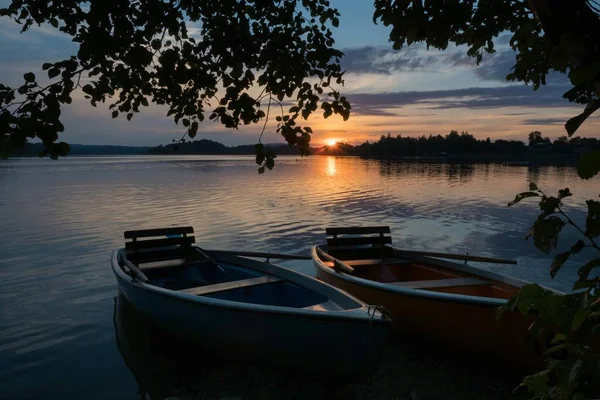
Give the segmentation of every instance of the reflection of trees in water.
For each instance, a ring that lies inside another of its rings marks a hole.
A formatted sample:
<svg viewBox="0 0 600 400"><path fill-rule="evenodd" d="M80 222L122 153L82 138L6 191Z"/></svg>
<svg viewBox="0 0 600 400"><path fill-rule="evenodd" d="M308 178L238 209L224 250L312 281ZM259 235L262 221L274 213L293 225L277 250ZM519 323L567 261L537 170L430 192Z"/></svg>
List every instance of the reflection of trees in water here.
<svg viewBox="0 0 600 400"><path fill-rule="evenodd" d="M380 175L385 176L407 176L424 177L422 176L435 177L446 176L451 181L457 180L461 182L466 182L470 180L474 173L476 167L472 164L454 164L432 163L421 163L390 160L374 160L378 163ZM487 177L489 173L489 166L485 164L484 173Z"/></svg>
<svg viewBox="0 0 600 400"><path fill-rule="evenodd" d="M453 181L468 182L472 177L475 169L473 164L453 164L448 166L447 172L448 180Z"/></svg>
<svg viewBox="0 0 600 400"><path fill-rule="evenodd" d="M541 174L542 167L532 165L528 167L527 176L528 183L529 182L539 182L539 181Z"/></svg>
<svg viewBox="0 0 600 400"><path fill-rule="evenodd" d="M563 179L576 177L576 172L575 167L571 166L540 166L532 165L528 167L527 174L527 178L528 182L538 182L541 176L547 177L551 177L555 179Z"/></svg>
<svg viewBox="0 0 600 400"><path fill-rule="evenodd" d="M488 179L490 172L490 164L483 164L480 169L483 173L484 179Z"/></svg>

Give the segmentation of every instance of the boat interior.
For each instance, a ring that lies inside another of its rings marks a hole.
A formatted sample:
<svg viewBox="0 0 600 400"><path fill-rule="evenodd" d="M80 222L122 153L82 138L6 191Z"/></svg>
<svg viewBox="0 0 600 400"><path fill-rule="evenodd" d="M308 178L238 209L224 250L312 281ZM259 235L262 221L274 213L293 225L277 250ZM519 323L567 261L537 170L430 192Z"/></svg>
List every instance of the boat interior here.
<svg viewBox="0 0 600 400"><path fill-rule="evenodd" d="M473 296L507 299L517 292L518 288L499 281L457 269L451 268L448 264L430 257L411 257L391 247L392 241L390 234L390 228L386 226L375 226L373 227L352 227L326 228L327 246L317 246L317 253L324 265L359 278L403 288L414 289Z"/></svg>
<svg viewBox="0 0 600 400"><path fill-rule="evenodd" d="M241 265L219 261L196 246L192 246L195 242L193 227L174 227L170 228L128 231L124 234L126 241L125 248L119 252L119 265L125 273L148 284L178 292L211 298L239 302L323 311L340 310L344 308L324 295L283 278Z"/></svg>

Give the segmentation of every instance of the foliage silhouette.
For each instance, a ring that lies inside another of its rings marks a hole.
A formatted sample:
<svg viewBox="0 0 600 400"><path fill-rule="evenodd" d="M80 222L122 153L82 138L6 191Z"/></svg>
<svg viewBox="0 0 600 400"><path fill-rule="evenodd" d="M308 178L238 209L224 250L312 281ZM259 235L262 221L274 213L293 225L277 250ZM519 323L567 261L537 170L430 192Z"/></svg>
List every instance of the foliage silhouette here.
<svg viewBox="0 0 600 400"><path fill-rule="evenodd" d="M48 3L31 0L13 0L8 7L0 10L0 16L13 18L26 31L34 24L48 24L70 37L79 47L77 54L63 61L44 63L47 79L29 72L24 75L24 83L16 89L0 84L0 129L3 155L7 156L13 148L23 148L27 140L38 138L44 145L43 154L55 158L68 152L69 146L57 137L65 129L60 120L62 108L72 102L73 91L80 88L93 106L101 102L109 102L113 119L124 115L129 121L142 108L152 103L168 106L167 115L182 125L187 136L194 139L201 122L207 118L231 128L267 120L271 104L278 104L277 130L290 145L298 147L303 154L307 153L312 131L308 126L301 127L301 119L306 119L321 107L325 119L334 113L348 119L351 105L333 86L343 84L343 73L339 63L342 53L335 49L330 27L339 25L339 13L325 0L280 1L264 0L247 0L193 1L189 0L109 1L91 1L68 0ZM263 166L270 166L273 161L272 153L264 153Z"/></svg>
<svg viewBox="0 0 600 400"><path fill-rule="evenodd" d="M572 86L562 97L585 107L581 113L565 122L565 128L570 138L585 120L600 108L600 6L597 0L528 0L524 1L512 0L483 1L465 0L454 0L441 2L416 0L375 0L374 22L380 22L392 28L389 37L395 50L418 43L425 43L428 48L447 49L450 44L464 46L466 54L481 62L485 55L495 53L495 45L509 34L509 46L516 52L516 63L507 74L507 80L524 82L532 85L535 90L546 83L546 78L550 72L566 73ZM580 171L580 176L592 176L600 172L600 154L594 154L585 165L586 171Z"/></svg>

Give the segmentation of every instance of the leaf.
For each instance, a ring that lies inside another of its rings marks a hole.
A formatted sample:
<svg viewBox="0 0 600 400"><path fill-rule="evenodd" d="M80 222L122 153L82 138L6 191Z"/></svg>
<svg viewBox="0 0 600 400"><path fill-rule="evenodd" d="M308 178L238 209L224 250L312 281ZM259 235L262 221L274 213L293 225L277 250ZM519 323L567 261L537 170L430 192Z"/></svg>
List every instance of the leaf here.
<svg viewBox="0 0 600 400"><path fill-rule="evenodd" d="M581 179L589 179L597 175L600 170L600 150L590 151L591 152L584 153L578 161L577 166L577 173Z"/></svg>
<svg viewBox="0 0 600 400"><path fill-rule="evenodd" d="M60 70L57 68L52 68L48 71L48 75L49 79L53 79L54 78L60 74Z"/></svg>
<svg viewBox="0 0 600 400"><path fill-rule="evenodd" d="M540 202L540 208L543 212L543 215L546 216L551 214L554 213L561 203L559 199L554 197L543 197L541 201Z"/></svg>
<svg viewBox="0 0 600 400"><path fill-rule="evenodd" d="M130 121L132 119L133 115L133 113L128 113L126 116L127 120Z"/></svg>
<svg viewBox="0 0 600 400"><path fill-rule="evenodd" d="M265 164L266 167L270 170L272 170L274 166L275 163L273 158L267 158Z"/></svg>
<svg viewBox="0 0 600 400"><path fill-rule="evenodd" d="M531 191L535 191L539 190L537 186L534 182L530 182L529 186L529 190Z"/></svg>
<svg viewBox="0 0 600 400"><path fill-rule="evenodd" d="M265 159L265 155L263 151L258 152L258 150L256 154L256 158L255 160L256 164L261 165L262 165Z"/></svg>
<svg viewBox="0 0 600 400"><path fill-rule="evenodd" d="M266 167L262 166L258 168L258 172L259 174L263 174L265 172L265 168Z"/></svg>
<svg viewBox="0 0 600 400"><path fill-rule="evenodd" d="M566 223L561 219L555 216L551 216L544 219L538 219L534 224L526 238L533 237L535 246L539 249L546 253L548 253L556 247L558 242L558 235Z"/></svg>
<svg viewBox="0 0 600 400"><path fill-rule="evenodd" d="M576 351L576 346L572 343L569 342L557 345L550 348L544 352L544 355L549 355L557 352L563 350L572 351Z"/></svg>
<svg viewBox="0 0 600 400"><path fill-rule="evenodd" d="M24 77L25 81L30 83L35 82L35 75L31 72L27 72L29 73L24 74Z"/></svg>
<svg viewBox="0 0 600 400"><path fill-rule="evenodd" d="M94 91L94 87L92 85L88 84L87 84L82 87L82 91L87 94L92 95L93 95Z"/></svg>
<svg viewBox="0 0 600 400"><path fill-rule="evenodd" d="M554 278L556 274L562 266L567 260L571 254L571 251L567 251L559 254L555 256L551 265L550 272L551 277Z"/></svg>
<svg viewBox="0 0 600 400"><path fill-rule="evenodd" d="M570 138L573 135L586 119L597 110L600 108L600 100L596 100L594 101L590 101L582 113L576 116L571 118L566 122L565 127Z"/></svg>
<svg viewBox="0 0 600 400"><path fill-rule="evenodd" d="M528 390L533 393L539 393L543 392L547 389L548 385L548 376L549 370L545 370L535 374L527 376L524 378L522 383L515 390L515 391L520 387L527 387Z"/></svg>
<svg viewBox="0 0 600 400"><path fill-rule="evenodd" d="M573 321L571 327L571 332L574 332L578 330L585 321L591 312L590 310L578 310L575 314L573 318Z"/></svg>
<svg viewBox="0 0 600 400"><path fill-rule="evenodd" d="M151 45L154 50L158 50L162 47L162 43L160 39L154 39L153 41L152 39Z"/></svg>
<svg viewBox="0 0 600 400"><path fill-rule="evenodd" d="M186 118L184 118L183 120L182 118L182 123L184 127L189 127L190 123L190 120Z"/></svg>
<svg viewBox="0 0 600 400"><path fill-rule="evenodd" d="M551 340L550 344L555 344L566 340L567 338L567 336L565 334L559 333L554 336L555 337Z"/></svg>
<svg viewBox="0 0 600 400"><path fill-rule="evenodd" d="M415 27L411 27L407 30L406 35L406 41L409 46L416 40L418 32L418 29Z"/></svg>
<svg viewBox="0 0 600 400"><path fill-rule="evenodd" d="M592 260L587 263L579 269L578 274L581 280L579 281L588 279L588 277L591 271L596 268L600 266L600 258L599 258Z"/></svg>
<svg viewBox="0 0 600 400"><path fill-rule="evenodd" d="M584 360L580 358L578 358L573 365L570 373L568 383L568 387L572 389L575 388L581 376L584 369Z"/></svg>
<svg viewBox="0 0 600 400"><path fill-rule="evenodd" d="M574 283L573 288L572 288L574 291L582 289L587 289L593 287L598 283L595 279L593 280L584 280L580 279Z"/></svg>
<svg viewBox="0 0 600 400"><path fill-rule="evenodd" d="M556 255L551 265L550 273L552 278L554 278L556 274L563 265L571 255L574 255L580 252L585 246L585 242L578 240L571 248L569 251Z"/></svg>
<svg viewBox="0 0 600 400"><path fill-rule="evenodd" d="M188 132L188 136L193 139L196 135L198 130L199 125L197 121L194 121L191 125L191 126Z"/></svg>
<svg viewBox="0 0 600 400"><path fill-rule="evenodd" d="M47 70L51 68L54 65L50 63L43 63L42 68L43 70Z"/></svg>
<svg viewBox="0 0 600 400"><path fill-rule="evenodd" d="M514 200L508 203L508 205L509 207L515 204L516 204L522 200L529 197L539 197L539 193L531 191L529 192L524 192L517 194Z"/></svg>
<svg viewBox="0 0 600 400"><path fill-rule="evenodd" d="M573 195L570 191L569 188L567 188L559 190L558 197L559 200L561 200L564 198L569 197Z"/></svg>
<svg viewBox="0 0 600 400"><path fill-rule="evenodd" d="M600 202L592 200L587 200L586 203L588 206L588 214L586 220L586 229L585 234L592 238L596 237L600 235Z"/></svg>
<svg viewBox="0 0 600 400"><path fill-rule="evenodd" d="M112 117L113 119L118 117L119 113L117 110L116 110L112 112Z"/></svg>
<svg viewBox="0 0 600 400"><path fill-rule="evenodd" d="M508 301L509 307L506 311L512 311L516 310L525 315L532 311L538 310L549 294L549 292L537 284L525 284L515 296Z"/></svg>

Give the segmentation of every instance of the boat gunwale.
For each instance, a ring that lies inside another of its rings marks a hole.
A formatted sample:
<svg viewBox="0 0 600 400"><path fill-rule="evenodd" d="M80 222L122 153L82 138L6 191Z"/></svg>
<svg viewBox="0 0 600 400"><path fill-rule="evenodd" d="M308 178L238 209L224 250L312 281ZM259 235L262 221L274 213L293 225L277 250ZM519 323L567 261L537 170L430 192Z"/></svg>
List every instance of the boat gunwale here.
<svg viewBox="0 0 600 400"><path fill-rule="evenodd" d="M180 301L204 306L224 308L238 311L260 313L273 315L274 314L308 318L319 318L331 320L362 321L380 325L386 325L390 323L377 311L369 311L369 306L364 302L334 286L290 269L275 264L275 267L283 269L291 275L313 281L312 283L317 286L323 286L357 303L358 307L354 308L339 310L318 311L310 309L258 304L219 299L180 292L152 285L136 280L132 281L131 276L126 274L119 264L118 255L124 248L112 250L111 261L111 267L119 284L123 284ZM244 267L244 263L261 262L242 257L226 255L227 258L234 259ZM284 280L305 287L300 283L284 278ZM324 293L315 290L319 295ZM213 251L212 254L219 254ZM330 300L330 296L325 296Z"/></svg>
<svg viewBox="0 0 600 400"><path fill-rule="evenodd" d="M362 278L348 274L342 271L337 271L330 267L325 265L317 253L317 247L327 253L327 245L314 245L311 250L311 254L315 265L321 270L329 274L345 281L374 289L407 296L423 298L431 300L446 301L463 304L491 307L498 307L506 304L509 299L503 299L433 291L422 289L406 288ZM519 288L530 282L519 279L476 268L471 266L433 258L429 257L412 255L408 256L402 255L402 252L394 249L401 258L416 262L421 262L446 268L468 273ZM547 287L541 286L544 290L549 290L557 294L565 294L561 292Z"/></svg>

